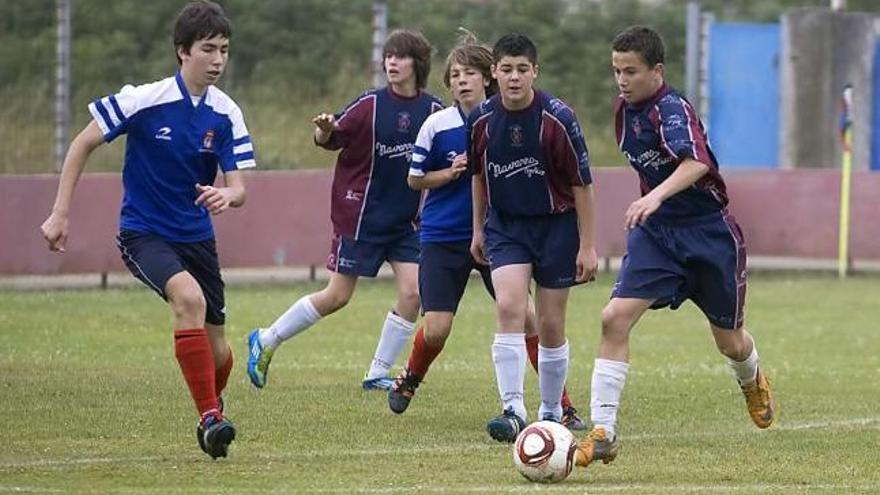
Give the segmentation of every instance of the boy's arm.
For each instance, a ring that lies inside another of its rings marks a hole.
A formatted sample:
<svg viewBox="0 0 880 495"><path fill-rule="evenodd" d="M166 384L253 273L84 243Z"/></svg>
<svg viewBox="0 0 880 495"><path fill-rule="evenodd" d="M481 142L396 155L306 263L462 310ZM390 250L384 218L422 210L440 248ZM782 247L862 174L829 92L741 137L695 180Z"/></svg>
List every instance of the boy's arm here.
<svg viewBox="0 0 880 495"><path fill-rule="evenodd" d="M488 261L486 258L484 249L485 241L484 226L487 210L487 205L485 187L482 174L472 175L472 201L473 205L472 214L473 231L471 247L471 254L478 263L486 265Z"/></svg>
<svg viewBox="0 0 880 495"><path fill-rule="evenodd" d="M240 169L224 172L224 181L225 187L219 188L209 185L196 184L196 188L200 194L194 202L207 208L211 214L216 215L221 213L231 207L240 207L246 202L246 191L243 173Z"/></svg>
<svg viewBox="0 0 880 495"><path fill-rule="evenodd" d="M43 236L49 244L50 250L64 252L68 233L68 217L73 195L75 188L90 155L96 148L105 142L104 136L97 122L93 119L72 141L64 160L54 204L50 215L41 226Z"/></svg>
<svg viewBox="0 0 880 495"><path fill-rule="evenodd" d="M572 186L575 206L578 219L579 243L576 266L576 282L588 282L594 279L598 268L598 260L595 248L595 224L594 213L595 205L592 184L582 186Z"/></svg>
<svg viewBox="0 0 880 495"><path fill-rule="evenodd" d="M685 158L670 176L647 194L630 205L625 214L625 228L629 230L644 223L650 215L654 213L666 199L692 186L709 171L709 166L691 158Z"/></svg>
<svg viewBox="0 0 880 495"><path fill-rule="evenodd" d="M416 190L433 189L443 186L459 178L467 169L467 154L460 154L455 157L451 166L440 170L429 171L423 175L416 175L412 173L412 168L409 174L407 180L409 187Z"/></svg>

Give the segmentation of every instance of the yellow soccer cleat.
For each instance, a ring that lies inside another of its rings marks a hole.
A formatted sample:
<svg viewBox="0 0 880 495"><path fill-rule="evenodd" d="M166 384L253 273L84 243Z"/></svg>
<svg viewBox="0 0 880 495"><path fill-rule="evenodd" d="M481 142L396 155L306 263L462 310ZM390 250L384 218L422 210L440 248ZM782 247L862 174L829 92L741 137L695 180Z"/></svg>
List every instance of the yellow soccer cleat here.
<svg viewBox="0 0 880 495"><path fill-rule="evenodd" d="M620 444L617 436L612 440L608 440L605 429L601 427L594 427L587 437L579 442L575 455L575 463L577 466L586 467L595 461L601 460L605 464L612 462L618 455Z"/></svg>
<svg viewBox="0 0 880 495"><path fill-rule="evenodd" d="M767 428L773 423L775 410L775 402L772 396L769 382L766 377L759 368L756 373L756 380L751 384L741 388L746 399L747 408L750 416L755 425L762 429Z"/></svg>

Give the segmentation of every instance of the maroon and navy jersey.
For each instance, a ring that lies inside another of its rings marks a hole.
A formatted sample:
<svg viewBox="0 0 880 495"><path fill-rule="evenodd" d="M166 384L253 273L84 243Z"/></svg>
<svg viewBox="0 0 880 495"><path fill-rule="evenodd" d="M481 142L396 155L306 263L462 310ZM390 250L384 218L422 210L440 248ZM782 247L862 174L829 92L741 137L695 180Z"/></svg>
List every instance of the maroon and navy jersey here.
<svg viewBox="0 0 880 495"><path fill-rule="evenodd" d="M560 100L544 92L536 90L531 105L524 110L510 111L503 107L499 94L485 101L468 116L468 142L469 160L474 174L482 174L488 196L488 205L502 214L521 216L534 216L563 213L574 209L573 186L584 186L592 183L589 167L589 154L581 128L572 109Z"/></svg>
<svg viewBox="0 0 880 495"><path fill-rule="evenodd" d="M419 129L430 114L443 108L442 102L425 91L410 99L396 94L388 87L367 91L335 116L340 129L333 132L328 142L320 146L332 150L341 149L337 159L331 194L331 220L336 234L355 239L376 243L387 242L418 229L418 215L421 194L406 185L410 158Z"/></svg>
<svg viewBox="0 0 880 495"><path fill-rule="evenodd" d="M620 95L615 103L615 126L618 145L630 164L639 174L643 196L667 179L684 159L689 158L709 166L709 172L690 187L665 200L654 215L661 218L671 219L697 217L722 210L728 203L725 183L720 175L717 161L709 145L704 127L690 103L673 89L664 84L652 98L636 105L628 105Z"/></svg>

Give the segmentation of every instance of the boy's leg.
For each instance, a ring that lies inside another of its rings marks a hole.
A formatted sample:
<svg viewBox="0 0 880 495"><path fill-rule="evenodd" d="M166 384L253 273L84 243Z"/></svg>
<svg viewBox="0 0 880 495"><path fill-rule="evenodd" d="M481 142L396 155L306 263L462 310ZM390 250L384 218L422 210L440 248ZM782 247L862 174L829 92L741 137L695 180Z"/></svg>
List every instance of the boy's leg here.
<svg viewBox="0 0 880 495"><path fill-rule="evenodd" d="M716 344L720 352L725 355L737 381L745 397L748 411L753 422L760 428L767 428L773 423L776 406L771 391L769 381L759 367L759 360L756 345L752 336L742 327L735 330L721 328L710 324Z"/></svg>
<svg viewBox="0 0 880 495"><path fill-rule="evenodd" d="M503 414L491 420L487 426L490 435L498 441L513 442L527 419L523 388L526 360L524 332L529 283L531 278L531 264L511 264L495 268L492 272L492 279L496 294L496 308L498 328L492 347L493 361L495 365L497 384L502 405Z"/></svg>
<svg viewBox="0 0 880 495"><path fill-rule="evenodd" d="M444 312L430 311L425 314L423 326L418 329L413 340L412 349L405 368L400 372L389 390L388 400L390 409L394 412L400 414L407 409L419 385L424 378L433 362L445 346L445 342L450 333L454 314L450 312Z"/></svg>
<svg viewBox="0 0 880 495"><path fill-rule="evenodd" d="M206 304L201 289L195 279L186 271L178 273L169 279L165 287L165 292L174 314L175 342L175 353L183 374L200 415L219 410L215 385L215 368L213 352L205 327L204 319Z"/></svg>
<svg viewBox="0 0 880 495"><path fill-rule="evenodd" d="M694 261L693 266L695 285L692 299L708 318L718 350L726 357L745 396L750 417L759 428L768 428L773 422L775 405L766 376L759 369L757 351L752 336L744 329L744 305L747 287L747 256L745 243L741 229L732 215L723 212L718 220L680 231L681 244L686 248Z"/></svg>
<svg viewBox="0 0 880 495"><path fill-rule="evenodd" d="M563 408L560 400L566 379L569 362L569 347L565 335L565 322L566 310L569 288L549 288L538 286L535 300L537 323L540 342L538 352L538 370L541 398L541 405L537 416L543 420L562 421Z"/></svg>
<svg viewBox="0 0 880 495"><path fill-rule="evenodd" d="M205 326L214 357L215 373L215 391L220 398L226 387L234 362L234 356L231 347L225 337L225 326L206 323ZM219 407L223 409L222 402Z"/></svg>
<svg viewBox="0 0 880 495"><path fill-rule="evenodd" d="M424 313L423 325L416 333L410 355L406 366L398 376L389 393L389 406L394 413L401 413L405 411L418 386L427 373L430 366L442 350L451 331L454 316L468 282L473 263L469 250L469 243L465 242L427 243L421 245L419 264L418 283L420 300Z"/></svg>
<svg viewBox="0 0 880 495"><path fill-rule="evenodd" d="M368 371L363 380L363 388L370 390L389 390L394 382L388 376L400 353L407 343L414 332L419 309L418 284L418 264L410 262L391 261L391 265L394 272L397 287L398 299L393 309L386 315L379 341Z"/></svg>
<svg viewBox="0 0 880 495"><path fill-rule="evenodd" d="M597 459L609 464L616 456L619 448L616 430L617 414L623 389L629 369L629 335L632 328L645 311L651 307L653 300L614 297L602 311L602 333L598 357L595 361L591 383L591 419L593 423L593 429L588 437L579 444L576 459L577 465L586 466Z"/></svg>
<svg viewBox="0 0 880 495"><path fill-rule="evenodd" d="M287 310L274 321L270 327L254 329L248 336L249 355L247 365L247 373L253 385L258 388L263 388L266 383L269 364L278 346L314 325L320 319L331 314L345 306L352 297L358 280L356 276L333 272L326 287L318 292L301 297Z"/></svg>

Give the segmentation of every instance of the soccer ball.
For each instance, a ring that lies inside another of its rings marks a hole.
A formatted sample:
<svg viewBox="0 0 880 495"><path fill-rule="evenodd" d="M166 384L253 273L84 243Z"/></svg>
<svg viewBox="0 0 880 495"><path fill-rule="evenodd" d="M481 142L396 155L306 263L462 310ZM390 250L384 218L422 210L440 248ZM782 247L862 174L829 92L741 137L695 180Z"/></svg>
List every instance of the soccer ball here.
<svg viewBox="0 0 880 495"><path fill-rule="evenodd" d="M555 483L563 480L569 475L573 468L577 442L571 432L565 427L558 423L550 421L539 421L528 426L519 434L514 444L513 455L514 464L520 473L530 481L542 483Z"/></svg>

